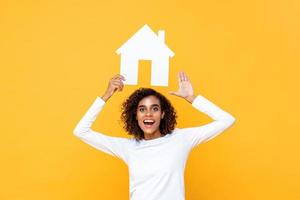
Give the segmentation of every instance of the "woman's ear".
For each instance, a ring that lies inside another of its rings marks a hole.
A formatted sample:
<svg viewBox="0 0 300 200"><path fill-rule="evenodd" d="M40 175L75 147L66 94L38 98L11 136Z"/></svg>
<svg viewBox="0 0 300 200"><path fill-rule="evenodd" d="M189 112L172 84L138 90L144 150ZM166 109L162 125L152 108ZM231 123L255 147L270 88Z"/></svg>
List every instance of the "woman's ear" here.
<svg viewBox="0 0 300 200"><path fill-rule="evenodd" d="M162 115L161 119L163 119L165 114L165 112L163 112Z"/></svg>

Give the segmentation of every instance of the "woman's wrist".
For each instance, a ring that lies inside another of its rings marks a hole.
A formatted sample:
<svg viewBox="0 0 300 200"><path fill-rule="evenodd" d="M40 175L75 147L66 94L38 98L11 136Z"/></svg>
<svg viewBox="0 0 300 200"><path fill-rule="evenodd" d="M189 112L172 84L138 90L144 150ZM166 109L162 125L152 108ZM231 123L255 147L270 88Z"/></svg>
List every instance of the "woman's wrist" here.
<svg viewBox="0 0 300 200"><path fill-rule="evenodd" d="M189 96L185 98L188 102L193 103L193 102L196 97L195 95L191 95L193 96Z"/></svg>
<svg viewBox="0 0 300 200"><path fill-rule="evenodd" d="M102 95L101 97L105 102L112 96L110 95L106 93Z"/></svg>

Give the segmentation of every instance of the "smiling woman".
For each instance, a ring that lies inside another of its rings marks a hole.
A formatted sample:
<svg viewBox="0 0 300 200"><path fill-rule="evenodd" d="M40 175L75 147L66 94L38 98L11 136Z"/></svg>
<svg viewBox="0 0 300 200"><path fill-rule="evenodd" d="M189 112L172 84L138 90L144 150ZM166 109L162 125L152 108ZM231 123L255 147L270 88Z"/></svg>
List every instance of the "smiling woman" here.
<svg viewBox="0 0 300 200"><path fill-rule="evenodd" d="M185 74L182 72L178 74L179 90L175 92L168 93L184 98L195 108L210 116L214 121L202 126L187 128L175 128L176 122L176 112L168 99L158 92L150 88L141 88L137 90L126 99L122 105L122 113L121 117L124 123L125 130L130 134L134 135L134 138L129 138L113 137L103 133L92 130L91 127L100 112L108 99L112 96L115 91L122 91L124 76L117 75L111 79L107 90L101 98L97 97L89 109L74 129L74 134L88 144L104 152L121 159L127 164L129 170L130 186L130 200L185 200L184 175L184 171L187 159L191 150L199 144L214 138L234 123L235 118L201 95L194 96L193 88L189 80Z"/></svg>
<svg viewBox="0 0 300 200"><path fill-rule="evenodd" d="M160 137L171 133L174 129L177 122L176 121L177 116L174 108L166 97L160 93L150 88L140 88L130 95L128 99L123 102L122 107L122 111L121 118L124 124L124 128L129 134L134 135L136 140L145 139L152 139Z"/></svg>

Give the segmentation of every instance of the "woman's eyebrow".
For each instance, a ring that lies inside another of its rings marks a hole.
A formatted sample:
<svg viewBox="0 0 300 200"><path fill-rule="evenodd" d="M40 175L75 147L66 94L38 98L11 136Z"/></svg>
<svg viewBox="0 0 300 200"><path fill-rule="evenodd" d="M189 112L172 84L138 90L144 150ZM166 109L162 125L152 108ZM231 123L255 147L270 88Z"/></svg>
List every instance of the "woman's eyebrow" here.
<svg viewBox="0 0 300 200"><path fill-rule="evenodd" d="M156 106L160 107L160 105L158 104L153 104L149 107L153 107ZM147 107L144 105L139 105L138 108L141 107Z"/></svg>

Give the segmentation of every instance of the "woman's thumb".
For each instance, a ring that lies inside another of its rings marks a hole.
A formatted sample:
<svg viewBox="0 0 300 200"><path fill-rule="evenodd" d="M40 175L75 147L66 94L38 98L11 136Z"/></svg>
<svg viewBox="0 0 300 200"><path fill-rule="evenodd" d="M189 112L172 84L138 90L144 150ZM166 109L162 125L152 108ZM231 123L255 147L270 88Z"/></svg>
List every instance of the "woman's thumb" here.
<svg viewBox="0 0 300 200"><path fill-rule="evenodd" d="M178 96L178 93L173 91L169 91L169 94Z"/></svg>

